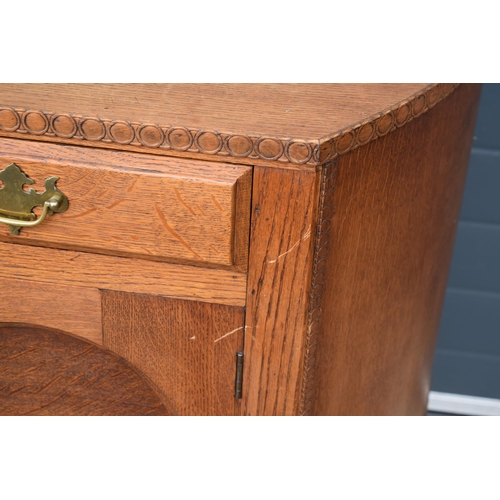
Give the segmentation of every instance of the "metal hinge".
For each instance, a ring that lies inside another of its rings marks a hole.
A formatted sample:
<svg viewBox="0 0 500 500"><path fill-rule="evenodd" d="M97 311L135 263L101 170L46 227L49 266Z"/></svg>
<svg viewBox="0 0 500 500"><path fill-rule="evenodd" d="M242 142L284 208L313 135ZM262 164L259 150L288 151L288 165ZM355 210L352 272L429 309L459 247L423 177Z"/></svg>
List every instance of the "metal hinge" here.
<svg viewBox="0 0 500 500"><path fill-rule="evenodd" d="M235 399L241 399L242 395L242 389L243 367L243 352L236 352L236 370L235 393Z"/></svg>

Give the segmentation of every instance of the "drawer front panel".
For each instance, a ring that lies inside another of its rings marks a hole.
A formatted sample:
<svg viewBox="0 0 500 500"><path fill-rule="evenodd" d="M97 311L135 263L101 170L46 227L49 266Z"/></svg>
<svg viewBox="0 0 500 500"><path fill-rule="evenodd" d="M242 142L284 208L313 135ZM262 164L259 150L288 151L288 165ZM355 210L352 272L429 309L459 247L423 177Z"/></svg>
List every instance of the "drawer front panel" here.
<svg viewBox="0 0 500 500"><path fill-rule="evenodd" d="M95 251L117 255L135 255L158 260L191 261L246 269L250 208L251 168L233 165L215 164L129 153L95 150L4 139L0 143L0 172L11 163L16 164L24 174L36 182L31 186L40 193L45 190L44 181L51 176L60 177L55 186L67 196L70 205L67 211L49 216L38 226L22 229L18 236L10 235L8 225L0 224L0 237L5 241L72 249ZM42 209L37 207L33 211L38 215Z"/></svg>

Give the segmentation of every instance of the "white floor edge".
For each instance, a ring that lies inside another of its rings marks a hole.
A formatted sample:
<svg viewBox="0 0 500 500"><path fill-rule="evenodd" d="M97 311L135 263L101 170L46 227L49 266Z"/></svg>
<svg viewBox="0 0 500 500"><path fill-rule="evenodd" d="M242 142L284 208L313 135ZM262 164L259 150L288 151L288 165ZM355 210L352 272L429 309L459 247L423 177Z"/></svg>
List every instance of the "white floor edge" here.
<svg viewBox="0 0 500 500"><path fill-rule="evenodd" d="M431 391L429 395L428 407L428 411L461 415L488 416L500 416L500 400L480 397Z"/></svg>

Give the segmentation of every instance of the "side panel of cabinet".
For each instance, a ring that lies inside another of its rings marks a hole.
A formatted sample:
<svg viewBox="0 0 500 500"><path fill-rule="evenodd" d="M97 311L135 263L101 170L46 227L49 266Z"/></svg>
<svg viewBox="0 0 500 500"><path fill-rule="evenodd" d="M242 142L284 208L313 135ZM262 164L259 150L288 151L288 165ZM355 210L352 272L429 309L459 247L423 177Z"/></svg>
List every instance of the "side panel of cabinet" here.
<svg viewBox="0 0 500 500"><path fill-rule="evenodd" d="M102 291L104 345L130 362L152 380L163 393L170 406L180 415L233 415L240 412L240 403L235 398L236 354L241 348L244 325L244 308L239 307L120 292Z"/></svg>
<svg viewBox="0 0 500 500"><path fill-rule="evenodd" d="M325 200L332 207L320 207L332 219L329 246L317 247L318 260L322 259L322 290L315 310L322 314L319 322L311 323L311 341L315 353L308 365L308 400L304 402L304 413L327 415L420 415L425 413L430 384L431 366L465 179L480 89L478 85L462 85L446 99L426 113L390 134L337 159L337 163L328 167L325 185L333 185L333 192L327 188Z"/></svg>

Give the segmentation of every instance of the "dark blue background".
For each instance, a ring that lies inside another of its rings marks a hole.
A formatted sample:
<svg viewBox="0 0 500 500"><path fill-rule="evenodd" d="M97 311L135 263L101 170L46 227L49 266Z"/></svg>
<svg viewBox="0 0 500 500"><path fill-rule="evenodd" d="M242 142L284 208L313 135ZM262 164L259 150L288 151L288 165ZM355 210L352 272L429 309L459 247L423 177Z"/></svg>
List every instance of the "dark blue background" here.
<svg viewBox="0 0 500 500"><path fill-rule="evenodd" d="M433 371L432 390L500 399L500 84L484 84L483 89L460 218L436 352Z"/></svg>

